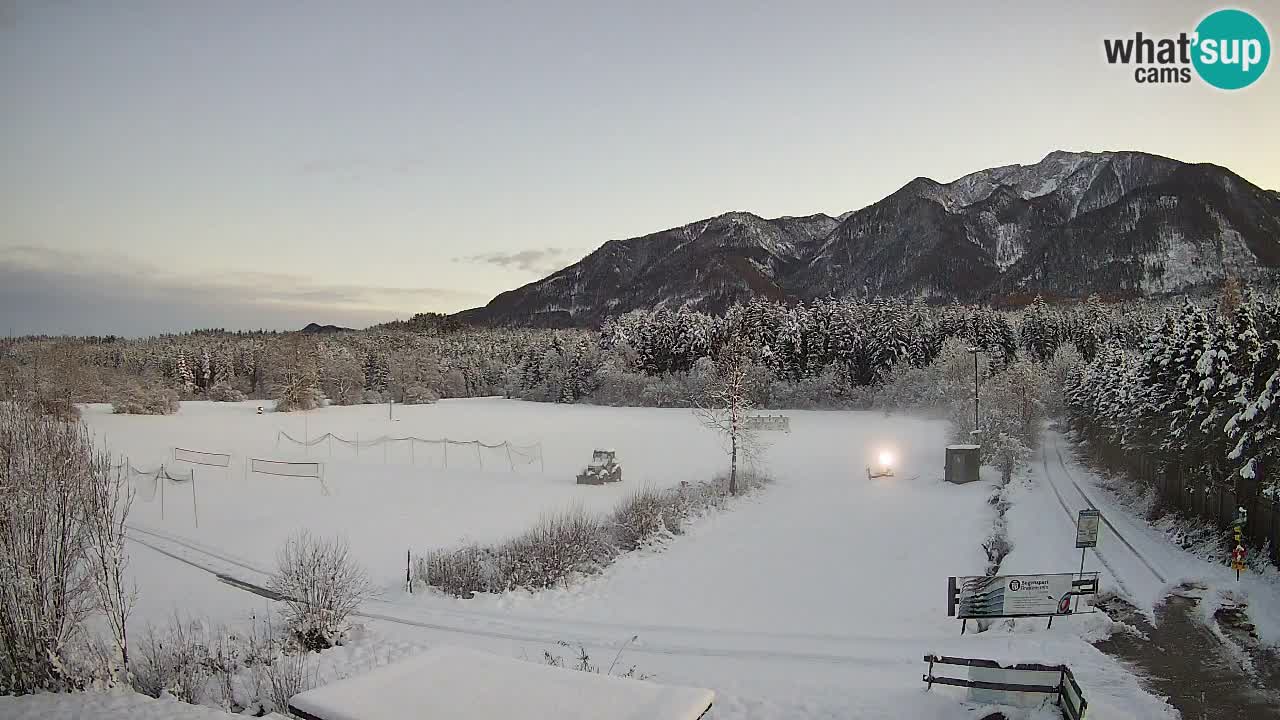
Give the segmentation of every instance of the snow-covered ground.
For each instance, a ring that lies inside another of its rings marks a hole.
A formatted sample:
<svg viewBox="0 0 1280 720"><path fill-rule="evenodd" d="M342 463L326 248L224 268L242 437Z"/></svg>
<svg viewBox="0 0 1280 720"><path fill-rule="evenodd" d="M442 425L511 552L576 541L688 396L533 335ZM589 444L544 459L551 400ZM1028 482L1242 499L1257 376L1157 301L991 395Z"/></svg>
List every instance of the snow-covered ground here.
<svg viewBox="0 0 1280 720"><path fill-rule="evenodd" d="M1100 486L1098 478L1074 458L1073 447L1058 432L1048 431L1029 471L1030 482L1015 491L1008 524L1014 547L1002 565L1002 573L1030 572L1048 562L1075 570L1079 565L1081 552L1073 547L1077 512L1090 506L1098 508L1106 520L1099 533L1099 547L1085 552L1086 571L1100 571L1101 590L1120 594L1146 615L1153 618L1155 607L1171 590L1186 583L1203 586L1206 600L1200 607L1210 614L1225 599L1245 602L1261 639L1268 644L1280 644L1280 587L1275 576L1263 577L1245 571L1238 582L1230 567L1207 561L1170 543L1164 535L1124 507Z"/></svg>
<svg viewBox="0 0 1280 720"><path fill-rule="evenodd" d="M188 704L170 698L156 699L126 690L109 692L88 692L68 694L43 694L17 697L0 695L0 716L8 720L229 720L232 716L218 710Z"/></svg>
<svg viewBox="0 0 1280 720"><path fill-rule="evenodd" d="M694 524L690 531L661 548L629 554L601 575L563 589L462 600L400 590L405 552L510 536L527 528L540 514L574 505L603 511L641 484L668 485L707 478L727 464L718 439L685 410L559 406L482 398L395 409L394 423L383 406L328 408L303 415L255 414L254 404L185 403L177 416L163 418L113 416L103 407L89 408L85 419L107 446L146 468L162 463L174 445L235 455L231 470L197 467L198 529L183 488L167 494L163 520L156 500L135 505L132 565L142 596L136 622L164 622L174 610L220 622L236 622L266 610L264 599L216 580L211 571L260 585L281 541L295 529L344 534L385 592L361 610L371 637L387 638L402 649L450 643L540 662L545 650L572 660L580 644L603 667L623 648L619 664L667 683L716 689L715 718L954 718L964 693L940 686L927 694L920 680L926 652L1012 661L1067 662L1084 685L1096 718L1166 717L1169 708L1140 689L1133 675L1081 639L1109 631L1104 615L1060 618L1048 632L1038 623L960 636L959 622L946 618L946 576L981 574L987 561L980 546L992 528L991 483L955 487L940 481L947 426L939 422L855 412L791 412L792 434L762 434L772 486ZM452 455L448 469L372 450L314 447L307 453L275 442L280 429L296 437L391 435L542 444L546 467L465 467ZM1073 572L1078 562L1067 517L1023 528L1016 503L1010 522L1016 548L1009 562L1026 572ZM326 463L327 496L313 481L243 474L245 458L318 458ZM577 486L572 479L596 446L617 449L625 480L617 486ZM864 467L886 447L898 456L896 477L868 480Z"/></svg>

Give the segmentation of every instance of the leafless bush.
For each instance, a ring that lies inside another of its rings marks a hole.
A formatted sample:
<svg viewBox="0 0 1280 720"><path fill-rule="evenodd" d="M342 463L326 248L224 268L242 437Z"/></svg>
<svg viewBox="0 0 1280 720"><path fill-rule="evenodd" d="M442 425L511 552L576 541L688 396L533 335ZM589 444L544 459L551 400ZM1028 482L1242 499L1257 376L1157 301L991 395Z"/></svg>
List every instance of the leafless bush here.
<svg viewBox="0 0 1280 720"><path fill-rule="evenodd" d="M576 575L595 573L623 552L633 550L662 537L680 534L689 517L724 505L731 497L728 474L710 481L663 489L643 488L621 502L608 517L600 521L579 510L543 517L532 530L496 546L471 545L432 553L417 562L414 571L418 579L439 590L463 598L478 592L501 592L518 588L536 590L560 585ZM746 492L767 483L767 478L752 469L738 472L738 494Z"/></svg>
<svg viewBox="0 0 1280 720"><path fill-rule="evenodd" d="M269 690L264 694L264 683L269 683L273 671L271 666L285 656L282 651L288 643L273 633L269 623L263 624L254 619L248 633L231 631L224 627L211 628L201 621L183 618L176 614L162 630L150 625L135 644L134 661L131 665L130 682L135 691L155 698L167 694L181 701L220 707L231 713L256 714L272 703Z"/></svg>
<svg viewBox="0 0 1280 720"><path fill-rule="evenodd" d="M149 625L138 648L138 657L132 669L132 686L137 691L155 698L167 693L184 702L198 704L205 699L207 682L213 673L209 650L200 627L175 615L166 630L162 632Z"/></svg>
<svg viewBox="0 0 1280 720"><path fill-rule="evenodd" d="M544 516L534 528L512 541L498 553L500 567L505 579L505 589L524 588L539 589L553 587L560 584L575 574L594 572L609 561L615 552L609 542L608 532L602 523L579 508L566 512Z"/></svg>
<svg viewBox="0 0 1280 720"><path fill-rule="evenodd" d="M305 653L299 652L291 654L283 654L263 667L268 693L275 712L291 716L288 703L292 697L311 688L312 684L309 680Z"/></svg>
<svg viewBox="0 0 1280 720"><path fill-rule="evenodd" d="M207 396L210 401L219 402L243 402L246 398L245 394L225 382L221 382L212 386L208 391Z"/></svg>
<svg viewBox="0 0 1280 720"><path fill-rule="evenodd" d="M65 422L74 422L80 419L81 413L78 407L69 398L49 395L38 395L33 399L32 406L39 415L50 417Z"/></svg>
<svg viewBox="0 0 1280 720"><path fill-rule="evenodd" d="M679 532L686 513L686 505L678 490L660 490L649 486L636 491L617 505L611 516L614 542L617 547L624 551L633 550L652 539Z"/></svg>
<svg viewBox="0 0 1280 720"><path fill-rule="evenodd" d="M466 597L475 592L486 592L499 591L505 587L506 581L502 578L498 560L494 550L476 545L462 547L433 553L416 561L415 573L418 578L444 592L460 597Z"/></svg>
<svg viewBox="0 0 1280 720"><path fill-rule="evenodd" d="M177 412L180 406L177 392L169 388L157 386L145 387L138 384L133 384L123 390L121 396L117 399L112 401L113 412L119 414L154 415L169 415Z"/></svg>
<svg viewBox="0 0 1280 720"><path fill-rule="evenodd" d="M346 618L366 599L371 596L373 589L364 570L351 555L347 541L337 538L320 540L304 530L291 537L278 553L276 573L271 579L270 588L286 598L284 616L290 632L305 650L319 650L331 647L339 641L347 629Z"/></svg>
<svg viewBox="0 0 1280 720"><path fill-rule="evenodd" d="M563 656L544 650L544 663L552 667L573 669L578 671L602 674L601 668L593 663L590 656L584 646L580 644L577 647L577 653L572 666L567 662ZM644 680L649 679L649 675L637 672L637 668L633 665L621 673L614 672L623 653L629 645L637 640L639 636L632 636L618 651L611 664L603 673L610 676L633 679ZM559 641L558 645L565 648L572 648L569 642Z"/></svg>
<svg viewBox="0 0 1280 720"><path fill-rule="evenodd" d="M81 680L70 673L69 643L91 615L105 609L113 629L129 612L119 572L125 563L121 530L129 505L115 497L123 481L115 474L108 454L97 451L85 427L41 416L25 405L0 402L0 691L27 692L39 689L61 690L77 686Z"/></svg>

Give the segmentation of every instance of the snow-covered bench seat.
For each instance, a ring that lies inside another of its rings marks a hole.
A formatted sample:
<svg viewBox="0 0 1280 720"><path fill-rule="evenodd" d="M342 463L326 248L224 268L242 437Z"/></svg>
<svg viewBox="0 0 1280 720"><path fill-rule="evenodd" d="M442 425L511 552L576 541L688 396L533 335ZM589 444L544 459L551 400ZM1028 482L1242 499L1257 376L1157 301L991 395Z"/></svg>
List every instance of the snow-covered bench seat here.
<svg viewBox="0 0 1280 720"><path fill-rule="evenodd" d="M367 673L295 695L289 702L291 712L305 720L454 720L458 718L488 718L511 720L698 720L711 707L715 694L710 690L670 686L562 668L443 645L416 656L374 669Z"/></svg>

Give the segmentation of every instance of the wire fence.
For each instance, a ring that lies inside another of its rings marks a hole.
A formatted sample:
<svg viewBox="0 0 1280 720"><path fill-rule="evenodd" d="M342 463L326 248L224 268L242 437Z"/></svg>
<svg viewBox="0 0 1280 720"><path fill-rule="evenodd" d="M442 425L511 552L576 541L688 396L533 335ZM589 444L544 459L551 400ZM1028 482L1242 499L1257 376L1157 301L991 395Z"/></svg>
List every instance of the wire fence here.
<svg viewBox="0 0 1280 720"><path fill-rule="evenodd" d="M181 472L174 473L164 464L154 469L143 469L126 462L115 465L114 469L125 474L136 493L135 497L145 502L153 502L159 496L161 519L164 520L166 507L165 500L165 487L167 483L182 485L189 484L191 490L193 518L196 527L198 527L198 516L197 495L194 469L188 469L185 474ZM141 478L142 482L137 481Z"/></svg>
<svg viewBox="0 0 1280 720"><path fill-rule="evenodd" d="M516 445L506 441L499 443L486 443L476 440L431 439L412 436L401 437L385 435L372 438L361 439L358 434L353 440L329 433L312 438L300 440L283 431L278 431L275 447L280 448L281 440L308 450L312 448L323 446L332 458L334 442L341 447L351 449L358 458L363 450L383 447L383 461L388 461L388 448L398 448L402 457L406 448L409 464L418 464L419 446L431 451L422 455L429 464L435 460L437 452L442 467L449 468L450 448L458 448L453 451L455 465L464 458L469 465L472 459L483 470L485 466L485 454L489 455L491 464L496 461L505 464L514 472L517 466L530 465L536 462L541 470L545 469L541 443Z"/></svg>

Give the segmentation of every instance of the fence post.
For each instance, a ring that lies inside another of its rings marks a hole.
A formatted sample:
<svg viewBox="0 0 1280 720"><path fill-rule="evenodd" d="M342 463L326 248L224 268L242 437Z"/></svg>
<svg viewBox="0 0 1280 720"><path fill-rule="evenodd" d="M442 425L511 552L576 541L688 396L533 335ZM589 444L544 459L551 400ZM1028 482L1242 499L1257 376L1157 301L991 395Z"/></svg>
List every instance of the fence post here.
<svg viewBox="0 0 1280 720"><path fill-rule="evenodd" d="M195 528L198 528L198 513L196 491L196 477L194 468L191 469L192 477L191 481L192 483L193 507L193 515Z"/></svg>

